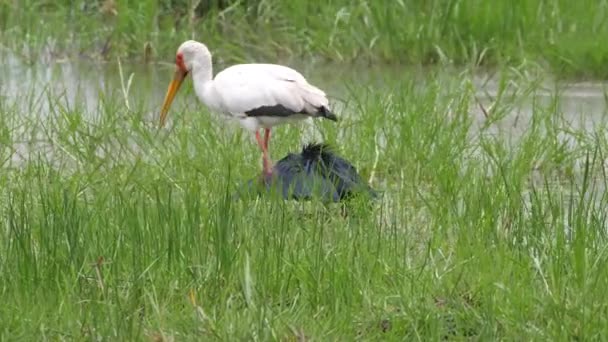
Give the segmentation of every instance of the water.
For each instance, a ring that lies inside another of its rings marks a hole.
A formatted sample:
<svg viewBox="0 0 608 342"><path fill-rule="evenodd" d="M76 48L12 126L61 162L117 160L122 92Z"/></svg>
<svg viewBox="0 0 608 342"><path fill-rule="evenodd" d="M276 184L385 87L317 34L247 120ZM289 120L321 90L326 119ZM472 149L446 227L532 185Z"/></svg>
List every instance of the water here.
<svg viewBox="0 0 608 342"><path fill-rule="evenodd" d="M52 102L48 99L53 99L72 108L78 107L87 113L97 113L100 100L105 95L118 96L124 101L122 90L122 84L126 85L130 77L132 77L132 85L128 92L127 100L131 103L145 103L150 110L154 104L146 99L156 99L163 95L165 85L161 85L161 78L171 75L168 66L155 67L147 65L127 64L122 66L123 76L121 80L119 61L101 64L88 61L74 62L55 62L26 65L13 55L7 53L2 60L2 79L0 83L0 89L4 102L17 104L19 112L42 118L48 115Z"/></svg>
<svg viewBox="0 0 608 342"><path fill-rule="evenodd" d="M146 64L121 63L117 60L107 62L87 61L52 61L30 65L25 64L16 55L4 52L0 57L1 62L0 95L5 103L17 103L22 111L42 118L49 113L49 97L61 98L67 106L75 107L79 106L89 113L96 113L100 98L105 94L119 96L121 101L129 103L150 112L158 112L168 84L172 76L174 66L170 63ZM535 91L532 97L517 99L523 102L513 113L513 120L517 115L529 118L532 108L531 104L532 98L548 104L558 94L560 108L566 115L585 128L591 128L605 117L608 82L561 83L556 86L551 82L547 82ZM400 74L404 77L424 78L424 71L407 69L398 67L354 67L346 65L293 65L315 84L319 86L340 103L349 100L348 88L354 85L363 85L380 90L386 82L393 84ZM477 96L485 106L491 106L491 98L497 96L497 80L487 75L478 75L473 80L478 92ZM186 104L200 106L193 94L181 95L175 101L177 106ZM473 113L479 121L486 119L482 112L478 107ZM124 97L123 88L132 76L128 97ZM446 71L446 77L452 80L461 76ZM215 73L227 66L219 64L214 71ZM119 64L123 68L121 76ZM188 84L183 88L191 88Z"/></svg>
<svg viewBox="0 0 608 342"><path fill-rule="evenodd" d="M25 117L32 121L43 122L56 106L80 110L90 116L103 114L101 105L107 97L111 97L114 103L145 113L143 118L152 125L158 121L158 114L168 83L173 75L173 63L146 64L121 63L117 60L102 63L89 60L77 61L50 61L27 65L18 57L9 52L1 54L0 103L3 108L11 108L13 115ZM526 92L523 82L510 84L508 94L515 94L503 100L503 104L510 101L510 112L503 118L492 124L487 132L499 134L514 140L528 127L534 103L548 105L558 97L558 109L574 129L592 130L606 122L607 102L607 83L557 83L546 80L540 87L534 86L534 91ZM428 70L410 70L400 67L364 66L355 68L347 65L318 65L302 64L292 66L298 69L313 83L324 89L333 99L335 110L341 115L349 115L349 111L344 109L344 104L354 102L348 89L354 85L363 85L380 91L397 82L399 77L420 79L422 85ZM481 106L475 105L469 110L477 126L481 128L488 119L481 107L491 108L498 89L497 77L479 74L473 80ZM185 108L192 109L202 107L193 93L191 83L187 81L172 107L173 113ZM446 79L446 84L459 82L463 77L457 73L446 70L441 76ZM27 149L24 145L15 150L25 153ZM378 142L381 146L386 142L380 135ZM215 73L226 65L216 65ZM311 129L309 136L320 137Z"/></svg>
<svg viewBox="0 0 608 342"><path fill-rule="evenodd" d="M560 114L574 129L592 130L599 125L606 123L608 88L608 82L587 82L575 83L557 82L549 80L538 86L529 94L524 90L514 98L512 111L506 115L505 119L495 125L495 130L516 136L525 129L528 124L534 107L549 108L554 105L556 114ZM489 82L481 77L476 79L479 90L477 95L486 111L491 108L493 99L497 96L497 82L491 78ZM483 110L478 107L474 111L477 122L488 120Z"/></svg>

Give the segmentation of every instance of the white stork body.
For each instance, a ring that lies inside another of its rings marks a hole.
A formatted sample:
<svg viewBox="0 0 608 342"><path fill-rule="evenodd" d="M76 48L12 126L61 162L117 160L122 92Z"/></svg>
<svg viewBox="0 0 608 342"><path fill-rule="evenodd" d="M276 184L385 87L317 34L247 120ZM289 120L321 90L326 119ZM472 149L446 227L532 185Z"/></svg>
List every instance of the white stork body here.
<svg viewBox="0 0 608 342"><path fill-rule="evenodd" d="M186 75L191 72L196 95L211 110L239 120L242 127L255 134L259 145L264 154L264 169L267 174L271 173L271 164L268 152L268 143L271 128L277 125L320 116L337 122L336 116L330 111L326 94L321 90L309 84L299 72L288 67L274 64L241 64L232 66L220 72L213 79L212 72L212 60L210 52L204 44L193 41L186 41L178 49L176 60L176 74L169 88L161 114L161 126L165 122L166 114L174 96ZM263 142L258 131L265 128L265 138Z"/></svg>
<svg viewBox="0 0 608 342"><path fill-rule="evenodd" d="M212 110L236 118L244 128L254 133L261 128L271 128L277 125L306 119L318 113L320 108L328 109L328 101L324 92L308 83L302 75L293 69L283 66L271 64L240 64L228 68L217 74L214 80L204 82L205 78L201 76L201 81L197 82L198 75L193 70L193 77L195 90L199 99Z"/></svg>

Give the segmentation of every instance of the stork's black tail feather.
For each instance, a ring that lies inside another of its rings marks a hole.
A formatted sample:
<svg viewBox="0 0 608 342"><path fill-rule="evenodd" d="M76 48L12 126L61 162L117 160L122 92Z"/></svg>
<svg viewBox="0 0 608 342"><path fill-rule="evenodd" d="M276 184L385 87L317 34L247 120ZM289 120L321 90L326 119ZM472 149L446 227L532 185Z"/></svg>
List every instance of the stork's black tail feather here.
<svg viewBox="0 0 608 342"><path fill-rule="evenodd" d="M312 143L304 146L300 154L289 154L275 164L272 179L263 179L262 184L266 190L275 189L279 191L284 199L306 200L316 196L334 202L338 202L358 194L366 194L374 198L378 197L378 193L369 186L357 172L356 168L343 158L334 153L328 145ZM256 180L251 180L248 184L250 188Z"/></svg>
<svg viewBox="0 0 608 342"><path fill-rule="evenodd" d="M337 116L333 113L326 107L325 106L321 106L319 109L318 114L320 116L327 119L337 122L338 120Z"/></svg>

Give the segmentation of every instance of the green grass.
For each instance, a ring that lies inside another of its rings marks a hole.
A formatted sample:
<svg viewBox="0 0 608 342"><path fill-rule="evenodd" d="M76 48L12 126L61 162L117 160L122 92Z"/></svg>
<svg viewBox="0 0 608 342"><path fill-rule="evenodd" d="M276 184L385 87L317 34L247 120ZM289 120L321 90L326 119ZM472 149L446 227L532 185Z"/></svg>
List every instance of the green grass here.
<svg viewBox="0 0 608 342"><path fill-rule="evenodd" d="M520 1L440 0L365 1L335 0L319 3L303 0L288 1L266 0L228 1L204 1L196 8L197 1L46 1L34 0L14 1L6 0L0 4L0 39L5 47L21 52L25 60L38 60L41 56L102 58L127 57L137 61L172 61L175 50L183 40L192 38L206 42L218 58L227 62L259 60L274 62L300 58L341 63L384 64L444 65L449 64L486 67L540 65L559 77L608 78L608 48L602 37L608 36L608 0L571 1L567 0L524 0Z"/></svg>
<svg viewBox="0 0 608 342"><path fill-rule="evenodd" d="M0 97L0 269L0 340L295 340L303 338L318 340L438 340L445 336L455 339L558 340L593 340L607 337L605 289L608 285L605 176L603 164L608 143L603 122L588 131L569 124L557 100L532 103L532 114L513 131L495 131L511 125L513 113L521 100L539 87L505 68L489 119L477 115L470 75L448 78L439 73L427 73L424 81L389 80L382 90L353 86L339 124L320 123L325 140L356 165L366 179L374 172L373 186L385 192L383 200L373 205L356 200L344 209L339 205L287 202L272 198L232 202L230 197L236 187L260 170L260 153L246 134L226 135L208 115L178 101L172 113L173 125L165 130L156 130L157 119L135 100L127 110L118 90L105 92L96 113L66 104L58 93L41 94L51 103L48 118L40 118L35 99L42 95L37 91L24 92L18 101ZM276 158L296 149L303 133L295 127L277 128L271 148ZM183 93L193 95L189 82Z"/></svg>

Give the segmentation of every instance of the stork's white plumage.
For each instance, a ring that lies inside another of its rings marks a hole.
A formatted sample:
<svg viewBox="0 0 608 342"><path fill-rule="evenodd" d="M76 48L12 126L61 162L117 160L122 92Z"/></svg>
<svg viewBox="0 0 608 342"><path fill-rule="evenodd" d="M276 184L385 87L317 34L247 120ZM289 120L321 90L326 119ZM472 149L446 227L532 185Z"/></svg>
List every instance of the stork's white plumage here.
<svg viewBox="0 0 608 342"><path fill-rule="evenodd" d="M181 44L176 53L176 69L173 81L169 86L160 115L160 125L164 125L167 113L174 97L185 77L191 73L195 91L199 99L211 110L237 119L243 127L254 134L263 153L264 174L271 175L272 165L268 151L271 127L312 117L321 117L336 121L336 116L330 111L327 97L323 91L307 82L299 72L288 67L274 64L241 64L232 66L220 72L213 79L211 54L206 46L199 42L190 40ZM263 127L265 131L264 141L261 137L260 131Z"/></svg>

